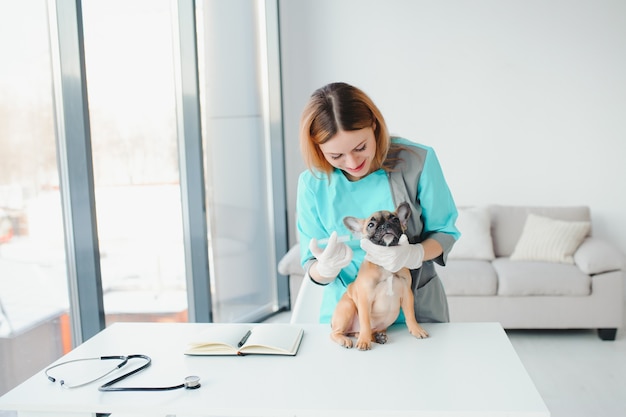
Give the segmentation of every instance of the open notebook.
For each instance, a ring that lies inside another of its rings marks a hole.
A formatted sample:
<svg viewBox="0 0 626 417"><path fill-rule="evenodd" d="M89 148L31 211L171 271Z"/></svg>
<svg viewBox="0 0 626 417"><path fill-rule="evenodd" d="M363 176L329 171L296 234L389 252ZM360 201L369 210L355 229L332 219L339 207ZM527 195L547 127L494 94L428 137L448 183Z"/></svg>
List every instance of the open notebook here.
<svg viewBox="0 0 626 417"><path fill-rule="evenodd" d="M278 355L296 355L304 333L302 328L295 325L278 323L274 324L238 324L213 324L197 336L194 340L190 341L184 353L188 355L241 355L255 354Z"/></svg>

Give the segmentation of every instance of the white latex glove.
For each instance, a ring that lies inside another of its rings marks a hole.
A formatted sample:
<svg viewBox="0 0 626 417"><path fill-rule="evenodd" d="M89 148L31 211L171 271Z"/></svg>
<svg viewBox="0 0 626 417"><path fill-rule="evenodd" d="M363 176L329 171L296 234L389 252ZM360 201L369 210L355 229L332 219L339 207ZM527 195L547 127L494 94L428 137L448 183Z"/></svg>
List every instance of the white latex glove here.
<svg viewBox="0 0 626 417"><path fill-rule="evenodd" d="M411 269L416 269L422 266L424 255L424 249L422 244L410 244L406 235L404 233L400 238L397 246L383 246L374 244L368 239L362 239L360 245L362 249L366 251L365 259L373 263L381 266L385 269L392 272L396 272L405 267Z"/></svg>
<svg viewBox="0 0 626 417"><path fill-rule="evenodd" d="M353 254L352 249L345 244L337 241L337 232L332 232L329 238L326 248L320 248L318 245L317 239L314 238L310 240L309 248L312 253L317 259L317 272L322 276L328 278L333 278L337 276L342 268L348 265L352 259Z"/></svg>

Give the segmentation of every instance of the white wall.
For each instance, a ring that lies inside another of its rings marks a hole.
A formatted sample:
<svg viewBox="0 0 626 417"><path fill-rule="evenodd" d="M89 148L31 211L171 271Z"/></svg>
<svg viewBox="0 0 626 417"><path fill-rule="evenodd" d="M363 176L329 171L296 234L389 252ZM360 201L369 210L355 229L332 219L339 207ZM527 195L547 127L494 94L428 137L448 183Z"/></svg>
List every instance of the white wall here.
<svg viewBox="0 0 626 417"><path fill-rule="evenodd" d="M297 176L304 168L298 149L298 124L301 110L312 91L331 81L345 81L364 89L382 109L392 133L435 147L458 205L505 204L540 205L589 205L593 213L593 233L615 243L626 254L626 2L618 0L479 0L416 1L412 0L282 0L280 6L285 135L287 159L288 205L290 220L294 219ZM295 226L292 221L289 227L293 243Z"/></svg>

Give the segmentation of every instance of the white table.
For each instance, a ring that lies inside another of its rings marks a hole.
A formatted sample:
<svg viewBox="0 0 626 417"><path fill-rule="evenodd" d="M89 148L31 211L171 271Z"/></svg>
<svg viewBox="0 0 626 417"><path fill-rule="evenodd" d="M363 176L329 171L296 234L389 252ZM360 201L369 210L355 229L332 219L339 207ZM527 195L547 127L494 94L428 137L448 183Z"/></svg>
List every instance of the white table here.
<svg viewBox="0 0 626 417"><path fill-rule="evenodd" d="M389 330L389 343L375 346L369 352L341 348L329 339L329 325L304 325L305 334L297 356L193 357L182 355L185 344L210 324L174 323L116 323L66 355L62 360L106 355L145 354L153 358L152 367L121 382L125 386L158 386L176 385L189 375L200 375L202 387L196 390L181 390L162 392L98 392L99 383L69 390L52 383L40 372L0 398L0 410L18 410L20 416L90 416L95 412L188 416L438 416L482 416L546 416L550 414L500 325L495 323L424 324L432 337L421 340L413 338L403 325Z"/></svg>

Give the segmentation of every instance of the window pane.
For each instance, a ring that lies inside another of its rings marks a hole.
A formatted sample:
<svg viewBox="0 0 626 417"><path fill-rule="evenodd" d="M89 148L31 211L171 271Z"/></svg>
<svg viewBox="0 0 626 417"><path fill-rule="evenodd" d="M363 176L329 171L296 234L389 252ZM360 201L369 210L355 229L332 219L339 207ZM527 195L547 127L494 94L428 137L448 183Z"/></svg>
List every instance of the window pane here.
<svg viewBox="0 0 626 417"><path fill-rule="evenodd" d="M0 48L3 58L0 70L0 394L7 391L59 357L71 348L71 341L68 314L68 294L58 173L56 159L53 113L49 40L46 1L32 1L27 2L0 1Z"/></svg>
<svg viewBox="0 0 626 417"><path fill-rule="evenodd" d="M116 0L112 1L83 1L83 14L87 83L91 126L95 193L104 301L107 324L118 321L187 321L187 308L179 183L172 42L172 21L170 0Z"/></svg>
<svg viewBox="0 0 626 417"><path fill-rule="evenodd" d="M215 321L257 321L277 311L277 281L274 251L275 229L272 220L273 205L270 198L272 183L268 165L271 139L266 132L269 116L264 109L264 78L265 52L261 47L264 41L260 34L259 12L264 6L261 2L230 1L226 2L202 2L200 49L203 107L203 116L210 237L213 314Z"/></svg>

